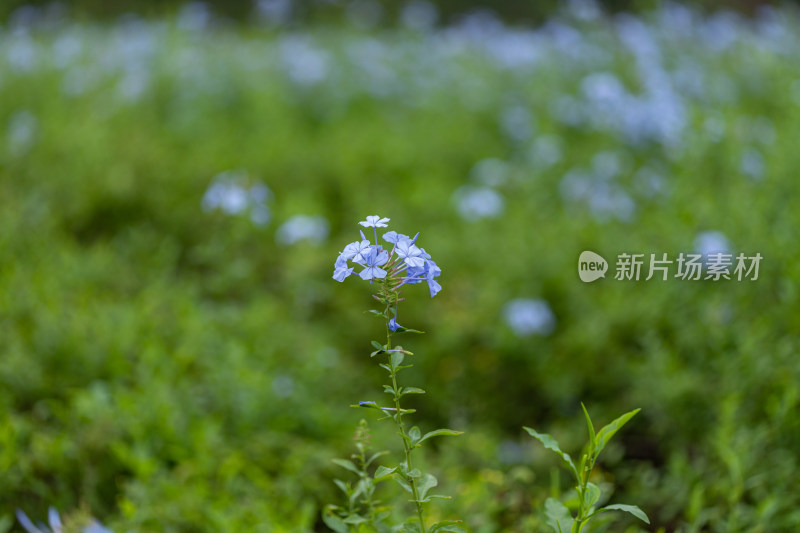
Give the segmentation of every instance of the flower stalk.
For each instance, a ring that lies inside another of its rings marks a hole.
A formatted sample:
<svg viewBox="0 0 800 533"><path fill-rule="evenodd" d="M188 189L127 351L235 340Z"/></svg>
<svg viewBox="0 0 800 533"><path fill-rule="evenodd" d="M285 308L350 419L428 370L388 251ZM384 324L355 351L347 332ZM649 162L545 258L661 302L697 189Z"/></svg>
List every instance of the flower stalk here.
<svg viewBox="0 0 800 533"><path fill-rule="evenodd" d="M410 439L405 430L402 419L403 413L400 403L401 396L397 384L397 369L392 360L393 355L392 336L389 315L392 306L391 302L394 301L395 311L398 298L397 288L390 287L386 277L382 282L382 291L387 297L385 301L386 306L384 312L386 319L386 348L389 355L389 360L390 375L392 383L391 388L393 395L395 410L391 417L397 426L403 445L405 458L406 480L410 487L415 505L421 533L427 533L424 520L422 505L419 496L416 479L410 475L413 470L411 455L412 450L409 445Z"/></svg>
<svg viewBox="0 0 800 533"><path fill-rule="evenodd" d="M435 499L448 497L430 493L439 481L431 474L422 472L413 466L411 454L429 438L462 433L448 429L439 429L423 434L417 426L406 429L404 416L414 413L414 409L403 409L401 399L408 394L425 394L421 388L398 385L398 372L413 365L403 364L407 355L414 354L399 345L394 345L394 335L400 333L423 333L398 324L398 303L404 300L400 294L401 287L426 282L432 298L442 289L436 278L441 274L441 270L426 251L416 245L419 233L412 238L393 231L386 232L381 238L393 246L387 251L378 242L377 228L386 227L389 219L375 215L360 222L361 227L373 227L374 245L367 239L362 231L360 240L348 244L335 260L333 279L342 282L352 275L358 266L362 269L356 276L378 286L373 297L382 305L382 311L370 310L372 314L383 318L385 330L385 343L372 341L374 349L370 357L386 354L388 361L378 365L388 372L389 382L383 389L392 396L391 407L378 405L376 401L361 401L357 406L378 410L382 415L381 419L391 419L396 426L403 445L403 460L393 467L379 467L374 476L375 482L391 478L412 496L415 514L406 521L403 530L421 533L463 532L459 521L447 520L426 526L424 505Z"/></svg>

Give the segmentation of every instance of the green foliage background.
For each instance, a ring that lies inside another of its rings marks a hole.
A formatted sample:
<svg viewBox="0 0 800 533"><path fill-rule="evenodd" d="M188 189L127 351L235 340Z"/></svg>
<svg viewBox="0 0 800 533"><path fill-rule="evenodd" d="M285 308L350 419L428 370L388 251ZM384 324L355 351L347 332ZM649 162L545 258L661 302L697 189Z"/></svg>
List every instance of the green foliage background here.
<svg viewBox="0 0 800 533"><path fill-rule="evenodd" d="M403 30L312 26L302 34L332 57L326 82L304 86L292 82L275 56L287 33L226 26L197 35L167 20L148 23L156 38L146 92L129 100L119 90L127 55L111 56L109 71L96 74L104 52L137 40L129 25L78 23L28 33L38 62L29 70L0 59L0 513L7 527L15 507L43 517L48 505L91 512L117 531L323 531L318 510L336 496L330 458L349 454L351 430L364 414L347 405L379 397L380 372L367 355L382 326L368 315L370 287L352 279L341 285L331 279L334 257L357 233L356 222L373 213L392 218L390 229L415 234L443 268L442 293L430 301L425 287L409 287L401 323L429 333L406 341L417 359L408 379L429 393L415 400L423 430L444 425L467 432L428 451L429 466L454 498L441 513L462 518L475 532L540 530L542 501L559 490L554 461L520 430L524 424L558 436L564 450L575 451L585 439L580 400L600 425L637 406L643 410L606 450L600 478L613 500L638 504L662 531L795 531L800 523L800 497L795 478L800 450L798 336L798 227L800 107L796 48L776 51L756 45L742 22L742 40L713 55L693 41L663 38L667 69L687 57L696 59L709 87L726 78L735 97L721 100L686 97L686 125L677 148L650 141L638 144L608 129L564 123L552 112L560 96L581 94L581 80L598 67L548 48L534 71L506 69L482 52L469 49L418 73L433 38ZM758 281L579 282L574 268L581 250L592 249L612 260L620 252L690 252L699 231L724 232L736 250L764 256ZM596 153L606 151L623 161L616 182L636 203L632 218L599 217L584 204L564 198L563 177L574 167L591 168ZM268 185L274 195L270 225L201 209L203 195L215 174L240 167ZM504 198L504 211L495 218L464 220L452 195L463 185L478 185L473 167L486 157L504 160L503 178L491 187ZM385 95L370 94L366 76L347 62L347 46L371 40L394 50L395 83ZM592 46L610 54L606 64L632 92L642 91L631 57L603 19L573 22ZM551 335L518 337L503 319L506 302L517 297L546 299L558 320ZM275 240L276 228L296 214L321 215L331 224L328 240L284 245ZM508 138L500 118L508 105L521 106L534 116L530 139ZM81 55L63 69L49 63L68 33L84 41ZM563 156L551 166L541 164L530 144L543 135L556 140ZM764 176L754 179L741 170L742 156L754 145L764 155ZM637 177L641 167L659 169L664 192L645 194ZM23 111L35 117L31 135L20 145L10 127ZM94 83L71 97L62 89L70 72ZM392 448L392 435L374 423L376 449ZM9 27L0 32L0 55L18 38Z"/></svg>

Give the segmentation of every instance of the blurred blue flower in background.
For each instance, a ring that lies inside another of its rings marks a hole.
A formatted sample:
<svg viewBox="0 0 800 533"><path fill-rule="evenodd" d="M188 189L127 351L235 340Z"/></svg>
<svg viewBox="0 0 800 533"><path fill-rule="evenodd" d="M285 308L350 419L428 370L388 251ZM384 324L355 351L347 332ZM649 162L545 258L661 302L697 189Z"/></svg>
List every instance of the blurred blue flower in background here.
<svg viewBox="0 0 800 533"><path fill-rule="evenodd" d="M207 212L218 210L228 215L234 216L247 213L254 224L261 226L269 224L271 217L271 211L267 203L272 199L272 192L265 184L251 179L249 173L244 169L225 171L215 176L205 193L202 200L202 207Z"/></svg>
<svg viewBox="0 0 800 533"><path fill-rule="evenodd" d="M520 298L509 301L504 308L504 313L506 321L517 336L524 337L535 335L546 336L554 331L556 324L556 318L549 305L544 299L530 299Z"/></svg>
<svg viewBox="0 0 800 533"><path fill-rule="evenodd" d="M489 187L483 187L463 186L456 190L453 195L453 199L460 215L465 219L469 221L475 221L484 218L496 218L502 213L505 207L505 202L501 194Z"/></svg>
<svg viewBox="0 0 800 533"><path fill-rule="evenodd" d="M17 157L24 155L32 148L35 143L37 134L39 129L39 124L35 115L31 112L27 110L20 110L11 115L8 126L7 137L8 149L12 156Z"/></svg>
<svg viewBox="0 0 800 533"><path fill-rule="evenodd" d="M330 70L331 58L329 53L318 48L308 36L291 35L282 39L279 49L282 61L290 80L301 86L314 86L326 80Z"/></svg>
<svg viewBox="0 0 800 533"><path fill-rule="evenodd" d="M732 247L730 242L726 236L721 232L717 231L705 231L698 234L694 242L694 250L706 257L710 254L715 253L724 253L722 254L732 253Z"/></svg>
<svg viewBox="0 0 800 533"><path fill-rule="evenodd" d="M744 174L755 180L760 180L764 178L765 164L765 159L759 150L753 147L750 147L745 150L741 160L741 169Z"/></svg>
<svg viewBox="0 0 800 533"><path fill-rule="evenodd" d="M59 512L53 507L48 508L48 526L43 523L34 524L26 514L20 509L16 509L16 516L21 526L29 533L64 533L64 529ZM114 533L104 526L96 520L92 518L89 524L81 529L81 533Z"/></svg>
<svg viewBox="0 0 800 533"><path fill-rule="evenodd" d="M420 31L430 30L434 25L439 17L438 11L435 5L429 2L422 0L413 0L404 4L401 13L401 19L404 25L411 30Z"/></svg>
<svg viewBox="0 0 800 533"><path fill-rule="evenodd" d="M308 241L314 244L320 244L328 237L329 229L329 222L322 216L295 215L282 224L278 229L276 233L276 238L279 243L286 245L291 245L301 241Z"/></svg>

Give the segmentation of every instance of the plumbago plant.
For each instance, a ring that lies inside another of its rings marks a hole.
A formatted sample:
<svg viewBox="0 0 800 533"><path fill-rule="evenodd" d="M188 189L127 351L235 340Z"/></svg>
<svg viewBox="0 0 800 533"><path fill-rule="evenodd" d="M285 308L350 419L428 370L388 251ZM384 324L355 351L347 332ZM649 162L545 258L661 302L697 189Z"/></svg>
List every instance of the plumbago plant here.
<svg viewBox="0 0 800 533"><path fill-rule="evenodd" d="M439 533L464 531L459 521L448 520L426 525L425 506L433 500L450 497L430 493L439 483L431 473L424 473L413 464L414 454L428 439L439 436L454 436L463 433L449 429L437 429L423 434L418 426L408 427L406 420L415 410L402 408L402 399L409 394L425 394L421 388L399 385L398 373L412 366L404 363L413 353L393 343L393 336L403 333L423 333L398 324L398 304L402 301L401 288L426 282L432 298L442 289L436 279L442 271L424 249L417 246L418 232L413 238L390 230L381 236L391 247L388 251L378 241L378 228L385 228L390 219L377 216L367 216L359 225L373 230L374 244L360 231L361 239L347 245L336 260L333 278L341 283L359 268L358 278L371 283L377 292L372 296L382 307L367 311L382 319L385 325L385 341L372 341L373 350L369 357L378 357L383 361L378 365L387 372L388 383L382 387L391 397L391 405L384 406L374 401L361 401L357 406L375 411L381 415L379 420L389 420L395 425L403 447L403 458L395 466L378 466L370 476L369 470L376 456L366 459L357 441L358 453L354 461L337 460L337 464L359 476L359 481L353 486L341 482L337 484L348 498L348 509L329 506L323 516L328 526L340 533L355 531L399 531L405 533ZM374 485L386 479L394 479L409 495L415 513L402 523L391 527L384 524L390 512L373 501Z"/></svg>
<svg viewBox="0 0 800 533"><path fill-rule="evenodd" d="M370 434L366 420L362 419L356 429L354 437L356 452L351 455L349 460L345 459L333 459L334 463L356 475L358 479L355 483L334 479L334 482L344 494L346 499L346 506L328 505L323 514L323 520L332 529L338 533L348 533L354 529L357 531L371 527L373 531L384 532L388 529L385 522L390 513L390 509L381 505L374 495L377 484L384 479L388 469L384 467L379 467L380 472L376 472L376 476L370 475L370 467L378 458L389 453L384 451L370 454Z"/></svg>
<svg viewBox="0 0 800 533"><path fill-rule="evenodd" d="M629 513L648 524L649 520L645 513L635 505L615 504L597 508L601 495L600 487L590 481L592 472L600 453L611 439L640 409L636 409L621 416L596 432L585 405L581 404L585 417L589 435L589 440L581 457L577 468L569 454L561 450L558 443L551 435L540 433L529 427L523 427L530 435L537 439L548 449L553 451L561 457L565 465L574 476L577 483L575 489L577 493L577 514L573 517L566 505L557 499L549 497L545 503L546 522L558 533L580 533L591 519L609 511L621 511Z"/></svg>

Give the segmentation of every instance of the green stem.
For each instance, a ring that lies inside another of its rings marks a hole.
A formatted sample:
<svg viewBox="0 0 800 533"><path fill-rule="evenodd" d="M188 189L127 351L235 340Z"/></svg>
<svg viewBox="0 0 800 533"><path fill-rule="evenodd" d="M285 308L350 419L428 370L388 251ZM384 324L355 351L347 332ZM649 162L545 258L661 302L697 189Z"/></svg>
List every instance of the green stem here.
<svg viewBox="0 0 800 533"><path fill-rule="evenodd" d="M412 451L407 440L407 436L402 423L402 414L396 376L396 370L391 363L391 352L389 354L392 384L392 388L394 392L394 401L395 413L393 419L398 427L403 442L407 471L411 472L413 469L410 456ZM418 516L421 532L426 533L426 529L423 516L422 504L421 504L417 487L416 479L409 476L407 480L411 488ZM389 328L389 315L391 304L387 300L385 309L386 323L386 333L387 337L386 348L387 351L392 349L391 340L391 331ZM397 292L392 290L395 302L397 299Z"/></svg>
<svg viewBox="0 0 800 533"><path fill-rule="evenodd" d="M369 479L369 475L368 468L366 464L366 451L365 447L359 445L359 455L358 455L360 474L360 479ZM370 521L374 522L374 505L372 499L372 491L370 490L365 492L364 498L362 502L367 508Z"/></svg>
<svg viewBox="0 0 800 533"><path fill-rule="evenodd" d="M588 463L588 468L584 467L584 470L581 474L578 490L579 494L579 512L577 520L575 522L576 529L575 528L576 533L580 533L587 520L586 514L589 512L589 509L584 509L584 501L586 489L594 465L594 461L590 455L587 459Z"/></svg>

